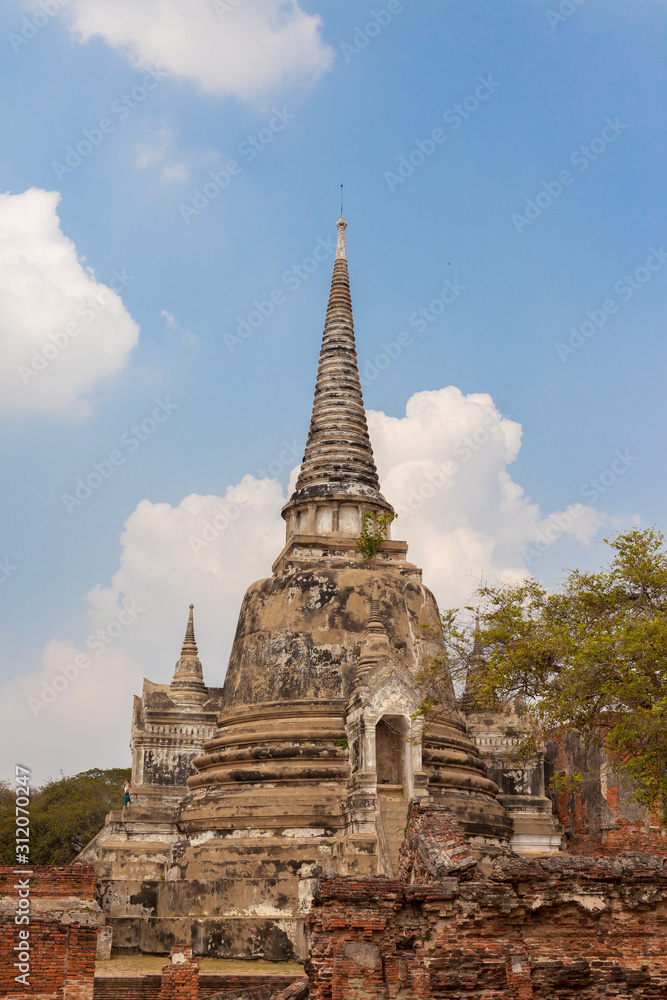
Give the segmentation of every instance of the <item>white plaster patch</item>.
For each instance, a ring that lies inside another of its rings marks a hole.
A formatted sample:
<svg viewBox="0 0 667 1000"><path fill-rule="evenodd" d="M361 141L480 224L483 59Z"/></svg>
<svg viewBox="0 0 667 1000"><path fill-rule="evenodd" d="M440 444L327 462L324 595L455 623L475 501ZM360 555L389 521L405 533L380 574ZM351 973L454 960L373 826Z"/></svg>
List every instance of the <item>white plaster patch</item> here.
<svg viewBox="0 0 667 1000"><path fill-rule="evenodd" d="M555 899L548 899L544 896L539 895L535 897L530 906L531 910L535 911L546 905L554 905L563 902L573 902L587 912L601 912L607 908L607 904L603 896L591 894L562 893Z"/></svg>
<svg viewBox="0 0 667 1000"><path fill-rule="evenodd" d="M250 838L254 839L267 838L273 835L271 831L269 831L258 829L237 829L239 830L234 830L227 834L224 839L243 839Z"/></svg>
<svg viewBox="0 0 667 1000"><path fill-rule="evenodd" d="M323 828L288 828L283 831L283 837L291 839L307 839L320 838L327 835L327 831Z"/></svg>
<svg viewBox="0 0 667 1000"><path fill-rule="evenodd" d="M315 879L299 879L298 884L298 913L309 913L312 907L312 903L316 881Z"/></svg>
<svg viewBox="0 0 667 1000"><path fill-rule="evenodd" d="M205 843L210 840L217 839L217 831L204 831L191 837L190 842L192 846L198 846Z"/></svg>

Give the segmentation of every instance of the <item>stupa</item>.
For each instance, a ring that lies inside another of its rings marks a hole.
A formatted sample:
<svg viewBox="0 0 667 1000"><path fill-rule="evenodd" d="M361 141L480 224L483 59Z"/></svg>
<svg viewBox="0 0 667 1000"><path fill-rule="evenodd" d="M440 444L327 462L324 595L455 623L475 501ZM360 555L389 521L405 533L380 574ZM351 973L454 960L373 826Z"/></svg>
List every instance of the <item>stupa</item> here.
<svg viewBox="0 0 667 1000"><path fill-rule="evenodd" d="M304 957L304 918L310 907L314 880L326 868L345 874L394 874L410 799L427 798L447 806L458 818L478 859L509 851L513 825L455 703L453 688L445 692L451 708L424 732L416 713L421 699L415 677L437 650L422 626L438 627L439 610L417 567L407 561L407 543L387 536L374 560L365 559L357 544L366 514L394 515L390 502L382 495L368 432L357 363L345 238L346 221L341 217L320 355L310 429L296 488L282 512L287 538L268 578L252 584L244 597L223 688L205 688L195 649L185 649L161 709L182 714L183 728L198 726L202 734L185 784L167 787L163 774L137 773L140 801L110 818L104 830L80 857L98 864L109 919L115 923L116 944L163 952L175 941L190 943L199 954L277 958ZM158 686L152 685L135 709L135 726L145 717ZM151 833L151 808L162 824ZM209 713L220 705L214 728Z"/></svg>

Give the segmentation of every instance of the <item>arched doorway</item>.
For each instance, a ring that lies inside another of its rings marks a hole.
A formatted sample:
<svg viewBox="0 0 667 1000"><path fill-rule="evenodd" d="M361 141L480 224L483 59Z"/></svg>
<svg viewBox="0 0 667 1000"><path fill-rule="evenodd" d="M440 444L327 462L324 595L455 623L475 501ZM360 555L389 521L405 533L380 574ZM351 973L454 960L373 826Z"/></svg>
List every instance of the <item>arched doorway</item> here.
<svg viewBox="0 0 667 1000"><path fill-rule="evenodd" d="M409 728L408 720L402 716L385 715L376 723L375 737L377 793L379 812L379 846L382 869L386 875L396 876L398 854L404 837L410 784L410 742L408 738Z"/></svg>
<svg viewBox="0 0 667 1000"><path fill-rule="evenodd" d="M385 716L376 724L376 768L378 785L404 785L406 778L406 752L407 748L406 733L406 720L400 716Z"/></svg>

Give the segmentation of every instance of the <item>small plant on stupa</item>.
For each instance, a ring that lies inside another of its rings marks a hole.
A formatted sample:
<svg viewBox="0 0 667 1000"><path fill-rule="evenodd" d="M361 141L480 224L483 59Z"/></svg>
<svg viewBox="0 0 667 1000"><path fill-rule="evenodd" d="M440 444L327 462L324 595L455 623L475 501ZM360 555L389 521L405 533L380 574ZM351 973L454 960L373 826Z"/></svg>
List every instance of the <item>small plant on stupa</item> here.
<svg viewBox="0 0 667 1000"><path fill-rule="evenodd" d="M365 561L369 563L370 568L375 568L377 554L383 542L386 538L389 527L398 515L394 512L380 513L376 511L366 511L363 516L363 527L356 541L357 547Z"/></svg>

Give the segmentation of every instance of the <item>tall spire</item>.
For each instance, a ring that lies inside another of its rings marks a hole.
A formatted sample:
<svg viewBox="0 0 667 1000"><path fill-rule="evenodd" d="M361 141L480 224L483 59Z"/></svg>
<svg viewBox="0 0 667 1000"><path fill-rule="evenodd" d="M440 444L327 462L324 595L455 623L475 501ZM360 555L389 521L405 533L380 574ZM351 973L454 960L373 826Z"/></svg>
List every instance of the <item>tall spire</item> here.
<svg viewBox="0 0 667 1000"><path fill-rule="evenodd" d="M287 507L309 500L356 498L391 511L390 506L379 491L379 481L369 436L358 369L349 282L345 237L346 221L341 217L337 224L338 236L331 287L322 340L311 422L303 460L295 491Z"/></svg>
<svg viewBox="0 0 667 1000"><path fill-rule="evenodd" d="M201 663L198 656L198 650L195 638L193 616L194 605L190 603L188 620L180 657L175 666L174 674L170 687L170 693L173 700L184 706L197 706L206 701L208 696L207 689L203 681L203 672Z"/></svg>
<svg viewBox="0 0 667 1000"><path fill-rule="evenodd" d="M181 657L191 656L198 657L198 651L195 638L193 616L194 605L190 604L189 609L189 613L184 642L182 648Z"/></svg>

